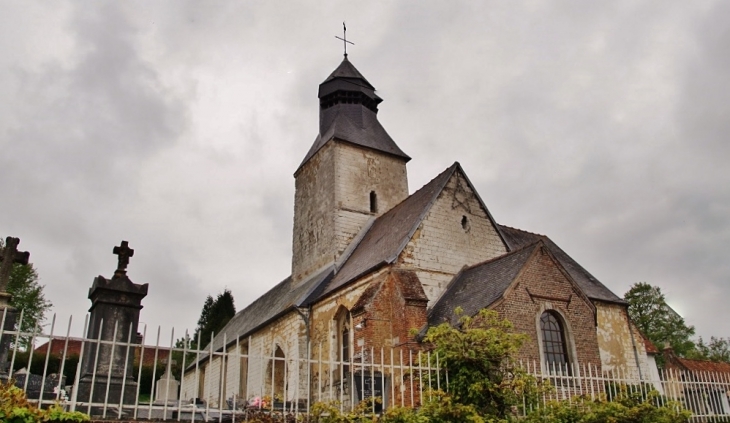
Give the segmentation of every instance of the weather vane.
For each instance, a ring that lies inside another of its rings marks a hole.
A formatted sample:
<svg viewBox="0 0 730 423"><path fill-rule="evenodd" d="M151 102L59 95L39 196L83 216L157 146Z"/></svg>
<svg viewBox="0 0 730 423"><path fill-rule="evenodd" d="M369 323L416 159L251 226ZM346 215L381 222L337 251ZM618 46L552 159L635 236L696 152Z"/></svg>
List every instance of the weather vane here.
<svg viewBox="0 0 730 423"><path fill-rule="evenodd" d="M344 20L343 22L343 37L335 36L335 38L336 38L343 41L344 51L344 57L347 58L347 44L355 45L351 42L346 39L346 26Z"/></svg>

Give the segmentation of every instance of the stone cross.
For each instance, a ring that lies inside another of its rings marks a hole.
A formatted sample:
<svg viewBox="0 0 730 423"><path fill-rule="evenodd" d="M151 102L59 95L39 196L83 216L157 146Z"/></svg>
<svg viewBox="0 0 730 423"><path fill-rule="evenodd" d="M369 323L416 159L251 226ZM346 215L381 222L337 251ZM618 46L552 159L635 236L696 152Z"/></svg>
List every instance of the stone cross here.
<svg viewBox="0 0 730 423"><path fill-rule="evenodd" d="M354 44L354 43L347 40L346 37L346 26L344 21L343 24L343 37L334 36L336 38L343 41L344 49L344 56L346 59L347 55L347 44L355 45Z"/></svg>
<svg viewBox="0 0 730 423"><path fill-rule="evenodd" d="M127 241L121 241L121 245L113 247L113 254L118 255L118 265L115 274L126 274L126 269L129 263L129 258L134 256L134 249L129 248Z"/></svg>
<svg viewBox="0 0 730 423"><path fill-rule="evenodd" d="M0 252L0 292L6 292L11 271L14 263L17 263L27 265L29 261L30 253L18 251L17 248L20 242L20 238L8 237L6 239L5 247Z"/></svg>

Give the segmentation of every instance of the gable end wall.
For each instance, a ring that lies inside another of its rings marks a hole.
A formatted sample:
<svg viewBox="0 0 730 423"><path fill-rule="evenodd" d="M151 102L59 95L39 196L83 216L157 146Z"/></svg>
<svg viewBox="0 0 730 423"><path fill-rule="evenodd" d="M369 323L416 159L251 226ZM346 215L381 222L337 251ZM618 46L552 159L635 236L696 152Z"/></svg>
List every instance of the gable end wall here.
<svg viewBox="0 0 730 423"><path fill-rule="evenodd" d="M554 309L568 321L568 329L574 348L569 354L580 364L600 366L600 358L596 333L595 314L590 305L574 291L573 286L549 256L538 250L527 263L516 280L505 293L504 298L495 308L501 315L512 322L516 331L528 335L528 340L524 343L518 357L522 360L540 365L539 326L539 318L544 310Z"/></svg>
<svg viewBox="0 0 730 423"><path fill-rule="evenodd" d="M462 175L456 171L442 191L417 230L398 259L399 267L416 271L428 298L430 307L441 294L453 277L463 266L476 264L507 253L506 248L484 209ZM462 227L462 220L465 215L467 219L467 228Z"/></svg>

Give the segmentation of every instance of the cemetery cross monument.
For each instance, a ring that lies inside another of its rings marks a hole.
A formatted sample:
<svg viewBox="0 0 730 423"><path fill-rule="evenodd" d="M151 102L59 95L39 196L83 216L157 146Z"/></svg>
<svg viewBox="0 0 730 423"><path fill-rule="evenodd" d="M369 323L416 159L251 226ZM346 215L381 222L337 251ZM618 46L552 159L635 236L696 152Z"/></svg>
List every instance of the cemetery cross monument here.
<svg viewBox="0 0 730 423"><path fill-rule="evenodd" d="M135 284L129 278L126 271L130 259L134 254L134 250L130 248L127 241L122 241L120 246L113 247L113 253L118 256L118 265L111 280L99 275L94 280L88 296L92 303L87 334L87 342L81 361L81 376L76 397L77 401L84 402L118 404L134 404L137 384L134 378L133 369L136 347L136 337L142 300L148 293L148 284Z"/></svg>
<svg viewBox="0 0 730 423"><path fill-rule="evenodd" d="M4 248L0 249L0 319L3 323L3 332L14 330L17 314L16 310L10 305L11 295L7 292L7 288L14 263L25 265L29 263L30 252L22 252L17 249L20 242L20 238L7 237ZM7 362L8 352L12 336L3 334L0 338L0 381L5 382L8 377L7 368L8 364Z"/></svg>

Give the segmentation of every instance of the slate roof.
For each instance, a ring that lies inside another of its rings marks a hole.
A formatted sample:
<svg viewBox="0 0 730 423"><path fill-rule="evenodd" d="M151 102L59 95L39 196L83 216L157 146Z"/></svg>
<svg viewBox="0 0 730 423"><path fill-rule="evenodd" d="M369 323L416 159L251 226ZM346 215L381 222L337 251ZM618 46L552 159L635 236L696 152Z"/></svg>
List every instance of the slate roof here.
<svg viewBox="0 0 730 423"><path fill-rule="evenodd" d="M317 288L323 285L333 275L333 268L330 267L295 286L292 283L291 276L285 279L235 315L226 325L220 334L216 334L212 342L214 352L222 348L224 336L227 344L235 341L237 337L245 337L263 325L293 309L305 305L316 293ZM208 345L204 348L209 351L212 346Z"/></svg>
<svg viewBox="0 0 730 423"><path fill-rule="evenodd" d="M471 316L477 314L480 310L489 306L500 298L527 262L533 251L541 245L539 241L522 248L474 266L463 269L452 280L446 290L429 311L428 320L428 326L432 326L447 322L454 324L458 323L458 318L454 313L456 306L461 307L465 315Z"/></svg>
<svg viewBox="0 0 730 423"><path fill-rule="evenodd" d="M542 240L550 251L565 269L588 298L601 301L623 304L627 304L625 300L617 296L566 253L549 238L543 235L532 233L502 225L499 225L500 230L509 246L510 250L514 250L537 241Z"/></svg>
<svg viewBox="0 0 730 423"><path fill-rule="evenodd" d="M322 84L335 80L337 78L351 78L363 80L362 81L363 84L372 89L375 89L358 70L352 64L345 56L341 63L328 77Z"/></svg>
<svg viewBox="0 0 730 423"><path fill-rule="evenodd" d="M352 104L343 103L328 107L320 106L320 123L319 134L295 173L328 142L334 139L347 142L364 147L384 152L409 161L410 157L401 150L389 135L377 119L377 106L372 110L362 104ZM321 99L335 92L360 92L370 98L376 104L383 100L375 93L375 89L354 66L346 57L342 62L319 87L318 95Z"/></svg>
<svg viewBox="0 0 730 423"><path fill-rule="evenodd" d="M401 150L379 122L375 113L364 107L356 105L336 105L324 112L333 114L320 129L320 133L316 138L312 146L299 166L297 171L328 142L334 139L351 143L360 146L384 152L404 159L409 162L410 157Z"/></svg>

